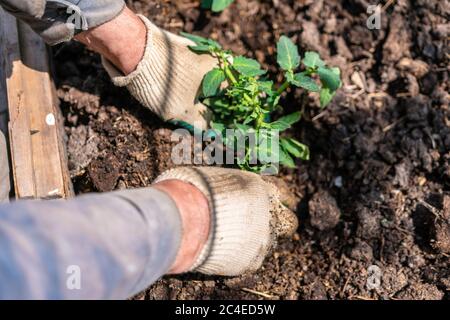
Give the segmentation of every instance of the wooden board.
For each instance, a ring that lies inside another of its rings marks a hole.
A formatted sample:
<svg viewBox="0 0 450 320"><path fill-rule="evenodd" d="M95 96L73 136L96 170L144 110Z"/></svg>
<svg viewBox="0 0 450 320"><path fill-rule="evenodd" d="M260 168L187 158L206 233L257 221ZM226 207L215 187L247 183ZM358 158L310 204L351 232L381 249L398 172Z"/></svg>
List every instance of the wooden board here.
<svg viewBox="0 0 450 320"><path fill-rule="evenodd" d="M2 73L6 76L5 85L6 92L0 93L4 97L2 100L6 99L9 112L9 139L10 143L13 179L15 183L15 193L17 198L34 198L36 194L34 184L34 177L32 160L30 128L28 114L24 100L24 96L22 78L22 64L21 60L19 39L17 27L15 19L0 9L0 32L1 36L0 47L0 59L2 59L0 66L3 69Z"/></svg>
<svg viewBox="0 0 450 320"><path fill-rule="evenodd" d="M14 187L16 198L21 199L31 198L48 199L66 198L72 195L71 181L69 177L61 127L58 102L54 94L52 81L49 72L48 57L45 44L27 25L18 22L11 16L0 9L0 66L1 70L0 75L6 76L5 87L0 87L0 102L6 100L9 113L9 136Z"/></svg>

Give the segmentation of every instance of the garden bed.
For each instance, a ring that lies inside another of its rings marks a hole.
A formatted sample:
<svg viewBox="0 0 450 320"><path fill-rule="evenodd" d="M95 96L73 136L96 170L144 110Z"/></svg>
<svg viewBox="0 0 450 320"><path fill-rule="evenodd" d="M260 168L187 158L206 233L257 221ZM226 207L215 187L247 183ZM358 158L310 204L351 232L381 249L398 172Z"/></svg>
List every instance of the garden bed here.
<svg viewBox="0 0 450 320"><path fill-rule="evenodd" d="M238 0L220 15L199 9L199 1L148 1L127 1L135 11L145 14L158 25L176 33L184 31L212 38L237 53L257 59L276 77L276 42L282 34L287 35L303 50L317 51L328 64L341 67L344 84L326 110L320 109L317 96L293 89L283 98L286 114L302 110L304 119L286 133L311 147L311 161L297 161L297 169L283 169L279 176L291 198L289 202L300 218L300 228L294 238L282 242L258 273L234 278L222 278L191 275L164 278L137 297L143 299L381 299L448 299L450 286L450 165L450 126L448 61L449 11L448 2L435 0L398 1L383 14L381 30L370 31L366 26L368 0L325 1L296 0L250 1ZM171 127L140 106L125 90L113 87L97 56L74 42L53 48L58 93L66 120L69 163L76 193L111 191L115 189L148 186L157 175L171 167ZM381 285L378 290L368 291L367 284L372 264L381 269Z"/></svg>

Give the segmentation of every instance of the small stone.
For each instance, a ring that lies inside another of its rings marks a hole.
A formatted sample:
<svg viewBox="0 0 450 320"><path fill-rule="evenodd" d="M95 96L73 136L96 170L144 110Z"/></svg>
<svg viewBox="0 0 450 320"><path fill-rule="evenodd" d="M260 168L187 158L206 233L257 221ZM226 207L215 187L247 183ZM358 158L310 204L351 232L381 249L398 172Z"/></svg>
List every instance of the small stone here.
<svg viewBox="0 0 450 320"><path fill-rule="evenodd" d="M367 262L371 262L373 259L373 252L372 248L367 242L358 240L356 244L352 249L350 255L350 257L356 260L364 261Z"/></svg>
<svg viewBox="0 0 450 320"><path fill-rule="evenodd" d="M450 253L450 196L445 196L443 200L442 212L439 218L435 220L434 225L436 242L434 243L434 247L440 251L447 254Z"/></svg>
<svg viewBox="0 0 450 320"><path fill-rule="evenodd" d="M394 180L394 184L395 184L403 188L404 188L408 187L409 175L409 171L408 171L406 163L402 163L395 166L395 172L396 172Z"/></svg>
<svg viewBox="0 0 450 320"><path fill-rule="evenodd" d="M422 187L423 186L426 184L427 180L425 177L418 177L417 180L417 184Z"/></svg>
<svg viewBox="0 0 450 320"><path fill-rule="evenodd" d="M360 73L362 72L355 71L351 76L351 79L354 84L360 89L365 90L366 88L366 82L364 74Z"/></svg>
<svg viewBox="0 0 450 320"><path fill-rule="evenodd" d="M381 213L378 211L370 211L368 208L364 207L358 212L358 225L357 232L358 236L364 239L371 239L380 237L381 227Z"/></svg>
<svg viewBox="0 0 450 320"><path fill-rule="evenodd" d="M68 158L68 162L71 178L81 175L91 162L94 159L98 156L99 152L99 146L100 140L98 136L90 127L84 126L80 126L75 128L71 128L69 138L67 145Z"/></svg>
<svg viewBox="0 0 450 320"><path fill-rule="evenodd" d="M412 73L415 77L419 79L429 72L429 68L428 64L423 61L419 60L415 60L408 58L402 58L397 65L397 68L403 71L406 71Z"/></svg>
<svg viewBox="0 0 450 320"><path fill-rule="evenodd" d="M333 229L338 223L340 219L341 212L333 196L327 191L321 190L313 195L311 199L308 204L309 204L310 221L312 226L322 231L327 230Z"/></svg>

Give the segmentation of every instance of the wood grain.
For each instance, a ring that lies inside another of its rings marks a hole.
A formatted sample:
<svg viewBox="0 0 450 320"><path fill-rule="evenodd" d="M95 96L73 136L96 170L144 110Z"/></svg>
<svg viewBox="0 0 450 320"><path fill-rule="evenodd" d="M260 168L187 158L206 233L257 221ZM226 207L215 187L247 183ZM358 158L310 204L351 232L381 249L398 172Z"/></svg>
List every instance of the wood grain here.
<svg viewBox="0 0 450 320"><path fill-rule="evenodd" d="M0 52L2 56L0 66L2 70L0 74L6 76L5 87L0 87L0 101L7 101L9 113L9 135L15 195L20 199L28 198L51 199L66 198L73 194L67 166L67 162L59 112L58 101L55 97L53 84L49 71L48 57L46 47L42 40L26 25L21 22L17 23L14 18L0 10Z"/></svg>
<svg viewBox="0 0 450 320"><path fill-rule="evenodd" d="M0 9L0 32L1 36L0 47L0 55L2 72L6 77L5 86L6 91L0 93L4 98L0 100L6 100L9 113L9 137L11 153L12 169L15 193L17 198L34 198L36 194L34 179L33 161L32 157L31 146L30 126L27 108L24 99L22 68L18 31L16 21L14 18Z"/></svg>

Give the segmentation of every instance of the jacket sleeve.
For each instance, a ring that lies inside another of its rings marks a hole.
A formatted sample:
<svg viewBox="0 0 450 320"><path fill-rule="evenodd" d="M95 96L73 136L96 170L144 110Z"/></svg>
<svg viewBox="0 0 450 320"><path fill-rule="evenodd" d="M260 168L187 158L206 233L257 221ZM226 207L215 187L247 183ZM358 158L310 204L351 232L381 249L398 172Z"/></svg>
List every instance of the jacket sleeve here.
<svg viewBox="0 0 450 320"><path fill-rule="evenodd" d="M179 214L175 204L168 195L158 190L148 188L120 191L106 194L88 195L71 200L37 201L26 201L0 205L0 299L125 299L143 290L168 271L175 259L181 239L181 223Z"/></svg>
<svg viewBox="0 0 450 320"><path fill-rule="evenodd" d="M103 24L113 19L122 12L126 3L122 0L0 0L0 5L3 9L29 25L37 33L50 45L54 45L62 42L71 40L74 35L78 33Z"/></svg>

